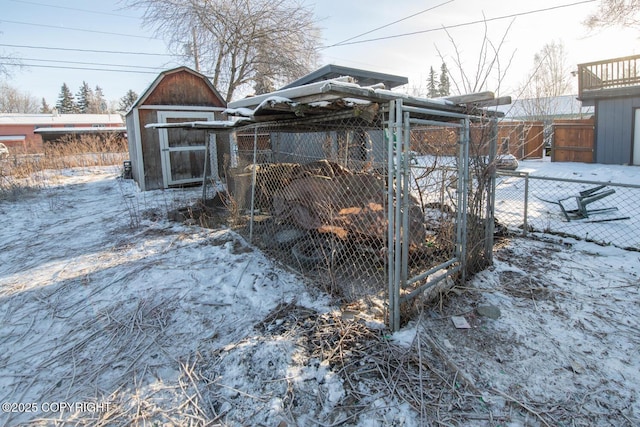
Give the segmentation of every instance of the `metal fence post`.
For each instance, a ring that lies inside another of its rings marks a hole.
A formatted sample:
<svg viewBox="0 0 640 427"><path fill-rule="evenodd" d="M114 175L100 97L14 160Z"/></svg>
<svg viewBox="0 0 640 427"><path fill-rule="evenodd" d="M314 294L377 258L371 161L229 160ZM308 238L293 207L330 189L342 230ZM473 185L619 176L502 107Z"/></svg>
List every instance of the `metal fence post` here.
<svg viewBox="0 0 640 427"><path fill-rule="evenodd" d="M388 209L387 214L388 218L387 249L388 291L389 321L389 326L392 331L398 330L400 326L399 309L399 290L396 286L397 282L396 278L400 271L396 271L396 260L399 256L396 252L397 228L396 208L400 206L395 200L394 190L398 183L396 182L398 171L396 160L396 146L398 138L396 101L389 101L389 108L388 133L387 150L387 197Z"/></svg>
<svg viewBox="0 0 640 427"><path fill-rule="evenodd" d="M461 282L466 281L467 254L468 212L468 192L470 187L469 166L469 150L470 128L470 119L466 118L461 121L462 125L460 139L460 160L462 163L462 183L458 182L461 193L461 205L457 206L461 213L461 222L459 226L460 231L459 235L461 240L459 244L460 248Z"/></svg>
<svg viewBox="0 0 640 427"><path fill-rule="evenodd" d="M403 189L402 209L403 220L402 225L403 228L401 233L402 239L402 256L401 263L402 267L400 284L402 288L406 287L408 276L408 267L409 243L410 239L409 218L410 214L409 211L410 189L409 187L411 174L411 168L409 163L410 151L410 113L406 111L403 115L403 137L402 160Z"/></svg>
<svg viewBox="0 0 640 427"><path fill-rule="evenodd" d="M495 224L495 207L496 185L496 179L497 171L495 166L495 162L497 154L497 150L498 128L497 119L493 118L490 122L489 158L489 167L490 174L488 182L487 191L486 221L485 232L485 256L489 263L493 265L493 253Z"/></svg>
<svg viewBox="0 0 640 427"><path fill-rule="evenodd" d="M528 172L525 176L524 203L524 209L523 232L523 236L527 236L528 230L528 209L529 187L529 175Z"/></svg>

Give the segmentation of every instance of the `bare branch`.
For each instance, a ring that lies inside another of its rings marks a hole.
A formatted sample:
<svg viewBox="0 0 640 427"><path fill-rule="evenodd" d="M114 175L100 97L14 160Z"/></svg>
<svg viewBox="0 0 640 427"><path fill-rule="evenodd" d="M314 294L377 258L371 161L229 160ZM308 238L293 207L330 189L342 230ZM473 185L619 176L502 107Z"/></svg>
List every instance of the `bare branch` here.
<svg viewBox="0 0 640 427"><path fill-rule="evenodd" d="M154 30L156 35L163 37L175 55L187 60L193 55L193 50L197 49L199 61L203 73L211 76L213 84L224 94L228 102L240 90L249 91L252 84L254 88L261 87L265 82L284 83L308 73L316 65L317 51L320 41L319 33L312 10L296 0L127 0L128 7L144 9L143 23Z"/></svg>
<svg viewBox="0 0 640 427"><path fill-rule="evenodd" d="M514 58L515 50L510 56L507 67L503 70L500 65L500 59L506 38L513 24L513 20L507 28L501 38L497 46L488 38L488 28L485 21L484 34L472 74L469 73L463 61L461 52L459 46L448 31L444 29L453 48L454 54L452 59L460 78L455 77L449 72L453 84L458 94L478 92L485 90L489 90L488 87L491 81L495 80L497 87L490 89L495 92L499 92L499 87L503 80ZM443 62L447 62L445 57L439 48L435 46L439 56Z"/></svg>
<svg viewBox="0 0 640 427"><path fill-rule="evenodd" d="M625 27L640 27L640 17L638 16L640 12L640 0L602 0L598 11L590 15L583 23L591 29L602 27L620 26Z"/></svg>

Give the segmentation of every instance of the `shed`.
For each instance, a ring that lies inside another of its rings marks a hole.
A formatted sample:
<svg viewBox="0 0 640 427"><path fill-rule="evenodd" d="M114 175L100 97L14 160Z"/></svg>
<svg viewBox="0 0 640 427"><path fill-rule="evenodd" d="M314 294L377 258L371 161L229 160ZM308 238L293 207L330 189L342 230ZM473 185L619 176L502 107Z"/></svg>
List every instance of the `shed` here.
<svg viewBox="0 0 640 427"><path fill-rule="evenodd" d="M221 171L224 155L229 153L229 144L221 140L224 136L209 133L204 130L188 130L179 128L151 129L144 127L152 123L171 123L219 120L226 105L225 101L207 77L187 67L183 66L162 72L141 95L126 114L126 122L132 171L132 176L142 191L202 183L205 163L205 155L208 146L213 169Z"/></svg>
<svg viewBox="0 0 640 427"><path fill-rule="evenodd" d="M595 136L594 159L595 163L612 164L625 164L640 165L640 76L638 72L640 68L640 55L631 56L581 64L578 65L579 88L579 97L585 105L594 106L595 114Z"/></svg>

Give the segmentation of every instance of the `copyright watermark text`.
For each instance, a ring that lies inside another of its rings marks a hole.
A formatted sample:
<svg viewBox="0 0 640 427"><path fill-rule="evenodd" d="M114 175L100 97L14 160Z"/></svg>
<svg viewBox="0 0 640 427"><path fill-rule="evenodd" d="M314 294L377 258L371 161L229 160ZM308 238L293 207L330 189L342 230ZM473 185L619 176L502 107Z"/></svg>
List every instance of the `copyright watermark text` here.
<svg viewBox="0 0 640 427"><path fill-rule="evenodd" d="M34 413L38 412L47 413L60 413L83 412L108 412L110 403L106 402L63 402L45 402L41 403L29 402L25 403L7 402L3 402L1 405L1 411L4 413Z"/></svg>

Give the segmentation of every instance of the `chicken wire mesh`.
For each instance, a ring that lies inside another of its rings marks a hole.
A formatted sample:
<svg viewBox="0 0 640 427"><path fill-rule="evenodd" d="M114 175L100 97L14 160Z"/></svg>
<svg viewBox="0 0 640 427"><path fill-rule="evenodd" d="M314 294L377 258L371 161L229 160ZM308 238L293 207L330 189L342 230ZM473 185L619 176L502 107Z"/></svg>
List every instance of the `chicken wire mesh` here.
<svg viewBox="0 0 640 427"><path fill-rule="evenodd" d="M605 245L613 245L625 249L640 250L640 225L634 215L640 210L640 185L565 179L537 176L527 174L501 171L498 175L496 189L496 219L507 228L518 233L538 232L590 241Z"/></svg>
<svg viewBox="0 0 640 427"><path fill-rule="evenodd" d="M404 299L421 288L436 272L448 274L456 264L459 268L463 241L470 241L468 256L474 269L486 267L487 249L487 199L490 186L486 153L471 162L470 170L462 169L460 143L469 141L460 137L464 126L456 121L453 135L434 137L430 126L410 125L405 130L408 137L405 147L386 112L381 111L374 117L313 122L303 121L293 128L271 123L246 126L234 134L237 150L226 171L231 209L237 229L271 257L303 274L324 289L348 302L376 296L388 297L395 259L388 254L398 245L397 235L406 245L400 265ZM403 222L401 228L393 229L395 220ZM470 196L462 207L462 192ZM461 171L466 171L470 179L461 179ZM463 231L461 222L472 225Z"/></svg>

